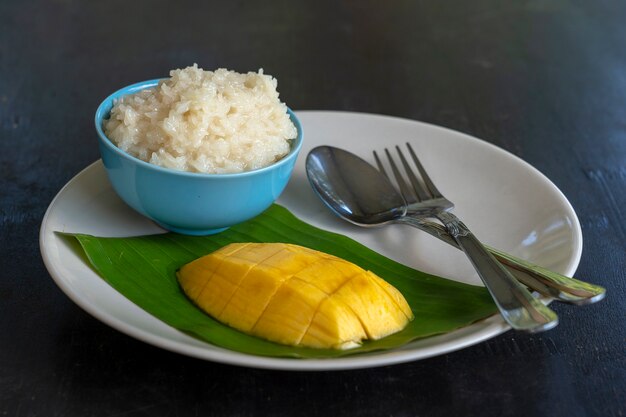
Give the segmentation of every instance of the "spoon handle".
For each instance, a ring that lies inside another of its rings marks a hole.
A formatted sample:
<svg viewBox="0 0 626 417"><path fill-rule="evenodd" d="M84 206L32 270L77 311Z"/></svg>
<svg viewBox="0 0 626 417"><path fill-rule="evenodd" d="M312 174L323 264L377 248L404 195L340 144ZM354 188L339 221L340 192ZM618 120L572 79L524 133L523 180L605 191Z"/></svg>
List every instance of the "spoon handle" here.
<svg viewBox="0 0 626 417"><path fill-rule="evenodd" d="M590 304L602 300L605 295L605 289L600 286L571 278L515 257L488 245L483 246L519 281L531 289L536 291L542 295L563 302L576 305ZM397 222L415 227L447 243L460 249L456 241L449 235L444 227L439 224L420 218L407 216L400 218Z"/></svg>

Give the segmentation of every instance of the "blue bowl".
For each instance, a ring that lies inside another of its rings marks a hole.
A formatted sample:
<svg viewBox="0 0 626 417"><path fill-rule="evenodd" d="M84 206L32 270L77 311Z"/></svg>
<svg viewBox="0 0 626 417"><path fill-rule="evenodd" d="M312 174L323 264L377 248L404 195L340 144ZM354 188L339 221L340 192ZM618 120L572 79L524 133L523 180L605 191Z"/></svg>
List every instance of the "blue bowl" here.
<svg viewBox="0 0 626 417"><path fill-rule="evenodd" d="M100 153L109 179L114 189L121 199L138 212L156 222L167 230L190 235L205 235L217 233L231 226L255 217L269 207L283 191L291 175L302 144L303 136L301 124L293 112L288 109L288 113L298 132L297 138L292 143L290 152L284 157L270 166L247 172L228 174L209 174L185 172L165 168L150 164L134 157L121 150L105 136L102 126L103 120L108 118L115 99L148 88L156 86L160 80L156 79L131 85L117 91L105 99L99 106L95 115L95 124L98 135Z"/></svg>

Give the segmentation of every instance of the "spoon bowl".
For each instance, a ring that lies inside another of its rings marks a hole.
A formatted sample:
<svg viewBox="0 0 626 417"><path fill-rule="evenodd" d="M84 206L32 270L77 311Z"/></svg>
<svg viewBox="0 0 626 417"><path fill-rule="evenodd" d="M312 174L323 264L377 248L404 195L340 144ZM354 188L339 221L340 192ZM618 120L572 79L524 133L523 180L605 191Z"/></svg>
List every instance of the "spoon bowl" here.
<svg viewBox="0 0 626 417"><path fill-rule="evenodd" d="M341 149L328 146L319 146L310 151L306 159L306 173L313 189L324 203L335 213L347 221L363 227L375 227L397 221L406 215L407 208L406 202L390 181L370 164L352 153Z"/></svg>

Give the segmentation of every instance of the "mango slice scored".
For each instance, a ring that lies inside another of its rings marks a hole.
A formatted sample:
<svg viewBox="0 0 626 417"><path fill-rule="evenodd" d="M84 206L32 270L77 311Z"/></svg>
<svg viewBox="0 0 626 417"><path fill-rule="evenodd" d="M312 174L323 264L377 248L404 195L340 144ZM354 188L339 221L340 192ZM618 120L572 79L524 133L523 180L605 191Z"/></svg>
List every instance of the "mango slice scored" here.
<svg viewBox="0 0 626 417"><path fill-rule="evenodd" d="M397 289L373 273L337 257L297 245L280 243L233 243L183 266L177 272L178 282L188 298L204 311L221 322L243 332L281 344L319 348L347 349L358 346L366 339L376 340L402 330L414 317L409 305Z"/></svg>

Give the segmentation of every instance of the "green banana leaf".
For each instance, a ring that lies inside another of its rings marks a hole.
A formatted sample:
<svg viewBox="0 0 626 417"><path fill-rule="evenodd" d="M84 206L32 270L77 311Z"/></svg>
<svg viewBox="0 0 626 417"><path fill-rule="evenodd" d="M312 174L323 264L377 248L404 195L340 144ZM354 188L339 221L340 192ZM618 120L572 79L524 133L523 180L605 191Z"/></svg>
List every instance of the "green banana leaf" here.
<svg viewBox="0 0 626 417"><path fill-rule="evenodd" d="M452 331L494 314L497 310L485 288L456 282L412 269L389 259L344 236L316 228L298 219L285 208L276 204L255 218L215 235L199 237L181 235L172 233L128 238L105 238L79 234L69 235L77 239L96 272L119 292L146 311L174 328L212 344L244 353L274 357L319 358L334 357L399 347L413 340ZM233 242L280 242L297 244L341 257L377 274L400 290L413 310L415 319L402 331L376 341L368 341L358 348L343 351L285 346L242 333L221 323L207 315L188 300L177 283L175 271L183 265Z"/></svg>

